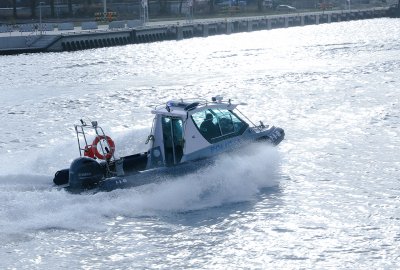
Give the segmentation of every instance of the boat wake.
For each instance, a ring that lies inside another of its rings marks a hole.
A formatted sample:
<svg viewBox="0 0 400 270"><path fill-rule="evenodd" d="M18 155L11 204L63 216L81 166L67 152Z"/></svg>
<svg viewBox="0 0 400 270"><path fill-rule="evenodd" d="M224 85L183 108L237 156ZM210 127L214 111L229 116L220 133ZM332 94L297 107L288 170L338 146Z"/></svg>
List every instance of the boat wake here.
<svg viewBox="0 0 400 270"><path fill-rule="evenodd" d="M96 230L104 229L109 220L120 216L131 217L166 215L172 213L204 209L215 207L230 203L255 200L261 189L277 185L280 159L277 149L267 145L257 144L244 148L237 152L221 155L214 164L188 175L138 187L97 193L72 194L52 186L52 175L0 175L0 203L2 207L0 214L0 230L4 233L9 234L50 229L75 230L79 229Z"/></svg>

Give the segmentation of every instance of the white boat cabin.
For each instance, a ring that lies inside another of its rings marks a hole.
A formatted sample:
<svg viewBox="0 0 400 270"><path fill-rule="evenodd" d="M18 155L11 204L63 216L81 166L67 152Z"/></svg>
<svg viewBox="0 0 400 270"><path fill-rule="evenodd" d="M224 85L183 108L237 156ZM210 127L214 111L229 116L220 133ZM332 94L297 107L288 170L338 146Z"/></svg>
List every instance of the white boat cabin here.
<svg viewBox="0 0 400 270"><path fill-rule="evenodd" d="M209 157L212 146L226 140L240 136L248 129L249 125L243 120L234 111L237 105L227 102L222 102L222 97L216 97L212 102L202 101L169 101L166 105L157 107L151 112L156 115L154 119L152 131L149 140L153 141L149 151L150 155L150 167L157 166L171 166L179 163L204 157Z"/></svg>

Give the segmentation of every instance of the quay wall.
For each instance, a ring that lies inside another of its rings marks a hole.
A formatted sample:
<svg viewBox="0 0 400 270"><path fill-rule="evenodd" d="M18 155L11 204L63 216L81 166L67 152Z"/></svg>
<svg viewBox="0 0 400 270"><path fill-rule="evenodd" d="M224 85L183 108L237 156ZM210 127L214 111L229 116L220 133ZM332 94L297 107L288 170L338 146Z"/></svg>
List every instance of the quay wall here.
<svg viewBox="0 0 400 270"><path fill-rule="evenodd" d="M9 37L0 37L0 40L1 48L4 49L23 48L26 47L26 37L24 36L11 36Z"/></svg>
<svg viewBox="0 0 400 270"><path fill-rule="evenodd" d="M264 30L329 23L384 17L388 17L388 9L375 9L303 13L264 16L212 19L196 20L194 21L166 22L150 25L139 25L128 29L123 22L119 29L94 29L87 31L64 31L54 34L15 36L0 36L0 54L15 54L27 52L53 52L72 51L95 48L154 42L168 40L180 40L195 37L205 37L215 35Z"/></svg>

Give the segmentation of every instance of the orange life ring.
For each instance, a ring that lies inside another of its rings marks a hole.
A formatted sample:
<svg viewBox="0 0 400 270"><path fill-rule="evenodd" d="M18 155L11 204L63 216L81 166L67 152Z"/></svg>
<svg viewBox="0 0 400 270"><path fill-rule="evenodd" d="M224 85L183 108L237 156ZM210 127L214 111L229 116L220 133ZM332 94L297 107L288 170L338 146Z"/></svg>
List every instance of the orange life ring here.
<svg viewBox="0 0 400 270"><path fill-rule="evenodd" d="M100 159L110 159L115 151L115 144L113 140L108 136L104 136L98 135L94 140L91 147L92 151L97 158ZM97 145L100 141L101 140L106 140L107 143L110 148L108 152L104 155L98 151L97 146Z"/></svg>
<svg viewBox="0 0 400 270"><path fill-rule="evenodd" d="M95 153L94 153L92 145L87 145L84 150L84 156L88 157L93 158L95 157Z"/></svg>

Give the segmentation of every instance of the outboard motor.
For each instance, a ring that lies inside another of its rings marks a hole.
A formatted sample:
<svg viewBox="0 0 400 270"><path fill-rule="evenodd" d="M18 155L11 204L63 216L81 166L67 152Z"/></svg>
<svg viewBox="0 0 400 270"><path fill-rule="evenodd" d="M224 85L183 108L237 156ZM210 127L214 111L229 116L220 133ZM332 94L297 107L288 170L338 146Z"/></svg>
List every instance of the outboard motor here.
<svg viewBox="0 0 400 270"><path fill-rule="evenodd" d="M273 134L270 139L271 139L271 140L274 145L278 145L284 138L285 137L285 133L283 129L278 127L277 129L276 127L273 133Z"/></svg>
<svg viewBox="0 0 400 270"><path fill-rule="evenodd" d="M74 160L71 165L69 171L69 189L88 189L94 187L97 183L103 179L105 174L105 170L98 162L91 158L85 157L81 157Z"/></svg>
<svg viewBox="0 0 400 270"><path fill-rule="evenodd" d="M270 133L269 135L263 136L257 139L256 141L261 141L259 142L267 141L272 144L274 145L278 145L284 138L285 137L285 133L283 129L278 127L274 127L274 128Z"/></svg>

